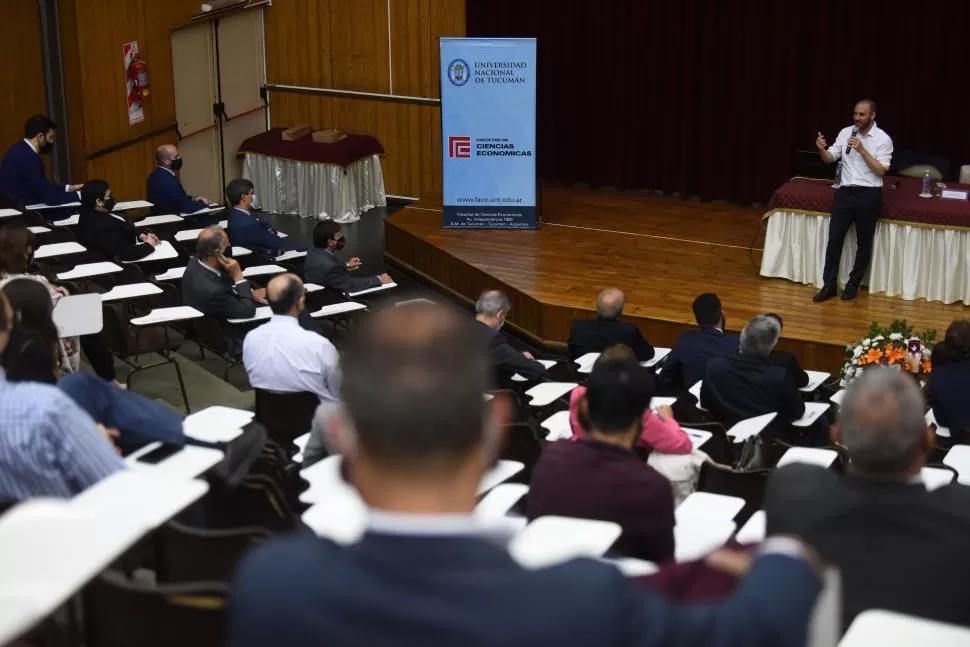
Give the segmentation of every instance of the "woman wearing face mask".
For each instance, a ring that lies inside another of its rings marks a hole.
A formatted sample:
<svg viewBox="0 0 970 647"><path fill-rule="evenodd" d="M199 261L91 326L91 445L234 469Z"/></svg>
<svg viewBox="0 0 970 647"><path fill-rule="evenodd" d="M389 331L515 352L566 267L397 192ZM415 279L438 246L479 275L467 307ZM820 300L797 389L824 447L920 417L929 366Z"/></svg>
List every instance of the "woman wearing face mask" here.
<svg viewBox="0 0 970 647"><path fill-rule="evenodd" d="M156 236L149 232L140 233L123 215L111 213L115 203L109 184L102 179L89 180L82 188L81 194L82 207L79 214L79 222L74 230L79 242L89 249L99 250L109 258L117 258L123 261L132 261L139 260L149 255L160 242Z"/></svg>
<svg viewBox="0 0 970 647"><path fill-rule="evenodd" d="M59 347L59 334L52 320L52 304L49 292L42 282L20 277L7 283L2 287L10 303L14 316L14 326L7 345L0 357L7 380L12 382L27 381L54 384L63 373L58 363Z"/></svg>

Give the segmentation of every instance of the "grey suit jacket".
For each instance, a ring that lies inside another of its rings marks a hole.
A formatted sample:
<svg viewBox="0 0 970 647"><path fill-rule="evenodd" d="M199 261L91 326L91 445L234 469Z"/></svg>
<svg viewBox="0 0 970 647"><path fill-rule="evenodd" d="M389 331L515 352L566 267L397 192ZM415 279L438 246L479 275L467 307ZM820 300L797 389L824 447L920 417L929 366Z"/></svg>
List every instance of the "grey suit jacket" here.
<svg viewBox="0 0 970 647"><path fill-rule="evenodd" d="M182 297L184 303L208 315L225 319L240 319L254 317L257 306L250 284L246 281L235 286L227 274L221 271L217 274L204 267L197 258L193 257L189 261L182 279Z"/></svg>
<svg viewBox="0 0 970 647"><path fill-rule="evenodd" d="M325 249L316 248L309 251L304 263L304 275L306 282L318 284L325 287L329 287L343 293L350 293L380 286L381 282L379 277L375 276L363 277L354 277L345 265Z"/></svg>

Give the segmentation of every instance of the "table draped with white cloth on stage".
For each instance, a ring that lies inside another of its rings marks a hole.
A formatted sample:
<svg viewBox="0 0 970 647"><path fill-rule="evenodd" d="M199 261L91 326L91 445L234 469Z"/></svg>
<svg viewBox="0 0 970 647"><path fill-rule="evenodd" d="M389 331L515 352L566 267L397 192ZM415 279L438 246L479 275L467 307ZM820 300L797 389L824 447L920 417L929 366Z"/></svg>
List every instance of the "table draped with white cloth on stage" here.
<svg viewBox="0 0 970 647"><path fill-rule="evenodd" d="M316 143L310 134L288 142L282 139L283 128L275 128L250 138L241 144L237 154L243 161L243 176L254 183L258 206L267 211L346 223L356 222L362 213L372 208L387 205L380 157L385 151L375 137L353 134L333 143Z"/></svg>
<svg viewBox="0 0 970 647"><path fill-rule="evenodd" d="M871 265L863 282L871 292L901 297L907 300L924 299L948 304L958 302L970 304L970 201L965 199L919 198L921 180L887 176L884 180L882 213L876 229ZM783 278L821 288L826 246L828 241L829 219L835 193L831 180L794 178L775 191L769 204L765 242L760 272L762 276ZM856 236L854 226L846 236L839 272L839 285L846 283L856 254ZM970 191L969 185L947 184L948 190Z"/></svg>

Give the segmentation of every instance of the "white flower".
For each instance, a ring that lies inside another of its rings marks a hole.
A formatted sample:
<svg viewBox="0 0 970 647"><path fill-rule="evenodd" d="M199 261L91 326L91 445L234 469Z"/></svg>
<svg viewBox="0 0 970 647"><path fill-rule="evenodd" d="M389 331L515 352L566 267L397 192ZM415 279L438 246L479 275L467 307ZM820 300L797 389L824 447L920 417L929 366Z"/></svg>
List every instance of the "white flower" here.
<svg viewBox="0 0 970 647"><path fill-rule="evenodd" d="M862 341L862 347L867 348L872 344L872 340L869 338L867 338Z"/></svg>
<svg viewBox="0 0 970 647"><path fill-rule="evenodd" d="M862 355L863 351L863 350L862 346L856 346L853 350L853 359L857 359Z"/></svg>
<svg viewBox="0 0 970 647"><path fill-rule="evenodd" d="M839 384L840 387L844 388L848 387L849 383L844 379L842 379Z"/></svg>
<svg viewBox="0 0 970 647"><path fill-rule="evenodd" d="M902 340L904 336L903 335L902 333L892 333L890 336L890 340L897 341Z"/></svg>
<svg viewBox="0 0 970 647"><path fill-rule="evenodd" d="M873 338L874 341L880 341L885 339L886 338L882 335L878 335Z"/></svg>

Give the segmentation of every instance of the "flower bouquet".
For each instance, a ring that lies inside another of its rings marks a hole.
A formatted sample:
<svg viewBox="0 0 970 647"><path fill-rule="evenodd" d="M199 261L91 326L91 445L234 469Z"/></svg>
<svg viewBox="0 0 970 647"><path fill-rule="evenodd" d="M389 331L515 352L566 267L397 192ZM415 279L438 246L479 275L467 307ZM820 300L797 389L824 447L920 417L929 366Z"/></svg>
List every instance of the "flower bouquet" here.
<svg viewBox="0 0 970 647"><path fill-rule="evenodd" d="M932 368L932 347L936 337L936 330L929 330L917 334L905 320L897 320L892 322L888 328L882 327L876 322L872 322L868 336L856 343L846 346L847 358L842 370L840 385L844 388L861 375L866 368L874 365L891 366L914 374L922 384L928 377ZM915 357L910 356L910 342L919 342L919 354Z"/></svg>

